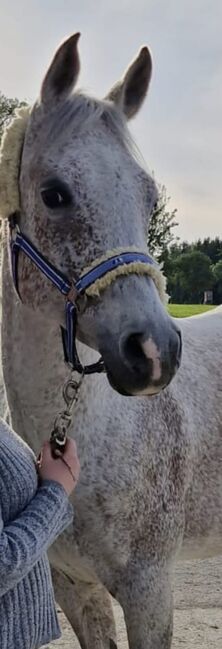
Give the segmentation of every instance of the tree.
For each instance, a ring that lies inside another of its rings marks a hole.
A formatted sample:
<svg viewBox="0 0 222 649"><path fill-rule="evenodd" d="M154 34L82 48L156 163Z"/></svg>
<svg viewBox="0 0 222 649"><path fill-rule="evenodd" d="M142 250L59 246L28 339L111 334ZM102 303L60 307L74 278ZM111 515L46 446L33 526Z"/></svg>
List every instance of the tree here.
<svg viewBox="0 0 222 649"><path fill-rule="evenodd" d="M211 261L209 257L203 253L197 250L193 250L184 253L171 260L171 273L168 280L168 291L170 294L173 302L198 303L202 302L203 298L203 294L205 290L212 288L214 282L214 278L211 265Z"/></svg>
<svg viewBox="0 0 222 649"><path fill-rule="evenodd" d="M8 124L13 115L16 108L26 105L26 102L22 101L20 101L16 98L8 98L3 94L0 91L0 142L2 137L4 127Z"/></svg>
<svg viewBox="0 0 222 649"><path fill-rule="evenodd" d="M198 250L206 254L211 260L212 264L216 264L221 258L222 260L222 241L217 236L215 239L211 239L208 237L209 238L205 238L202 242L200 239L192 245L193 249Z"/></svg>
<svg viewBox="0 0 222 649"><path fill-rule="evenodd" d="M159 185L159 195L158 200L152 212L148 226L148 245L150 253L159 261L164 261L164 255L172 242L178 239L174 234L173 230L178 224L175 220L177 209L171 211L168 206L170 198L167 194L166 189L164 185Z"/></svg>

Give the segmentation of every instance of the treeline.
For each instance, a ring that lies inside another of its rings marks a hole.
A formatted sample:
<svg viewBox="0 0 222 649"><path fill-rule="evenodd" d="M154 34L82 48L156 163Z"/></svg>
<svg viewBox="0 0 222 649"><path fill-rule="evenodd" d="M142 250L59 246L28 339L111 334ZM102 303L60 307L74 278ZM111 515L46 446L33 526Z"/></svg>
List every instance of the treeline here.
<svg viewBox="0 0 222 649"><path fill-rule="evenodd" d="M164 272L168 281L168 292L173 303L202 303L204 299L204 291L213 290L213 303L217 304L222 303L222 239L216 237L215 239L205 238L202 242L200 239L194 243L180 242L173 243L170 247L164 249L158 260L163 262Z"/></svg>

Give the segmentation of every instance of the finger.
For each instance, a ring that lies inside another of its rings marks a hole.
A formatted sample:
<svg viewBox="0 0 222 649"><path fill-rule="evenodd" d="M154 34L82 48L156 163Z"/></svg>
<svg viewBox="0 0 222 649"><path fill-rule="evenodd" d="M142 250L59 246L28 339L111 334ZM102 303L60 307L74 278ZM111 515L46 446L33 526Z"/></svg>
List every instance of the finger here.
<svg viewBox="0 0 222 649"><path fill-rule="evenodd" d="M49 443L48 441L44 443L42 450L43 459L46 461L52 459L51 448L50 441Z"/></svg>
<svg viewBox="0 0 222 649"><path fill-rule="evenodd" d="M74 448L72 447L76 448L76 444L75 440L69 437L67 437L66 444L66 448L69 449Z"/></svg>
<svg viewBox="0 0 222 649"><path fill-rule="evenodd" d="M70 457L74 455L77 455L77 449L75 441L72 439L68 438L66 442L65 450L64 454Z"/></svg>

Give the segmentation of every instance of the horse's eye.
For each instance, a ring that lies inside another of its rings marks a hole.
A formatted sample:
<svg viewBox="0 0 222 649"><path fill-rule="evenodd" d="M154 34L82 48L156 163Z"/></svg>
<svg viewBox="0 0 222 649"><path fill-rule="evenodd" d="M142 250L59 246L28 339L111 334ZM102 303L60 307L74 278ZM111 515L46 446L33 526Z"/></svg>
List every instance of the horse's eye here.
<svg viewBox="0 0 222 649"><path fill-rule="evenodd" d="M43 189L41 192L42 199L47 208L54 209L55 209L67 206L71 203L71 197L68 191L64 189L54 187L52 188Z"/></svg>

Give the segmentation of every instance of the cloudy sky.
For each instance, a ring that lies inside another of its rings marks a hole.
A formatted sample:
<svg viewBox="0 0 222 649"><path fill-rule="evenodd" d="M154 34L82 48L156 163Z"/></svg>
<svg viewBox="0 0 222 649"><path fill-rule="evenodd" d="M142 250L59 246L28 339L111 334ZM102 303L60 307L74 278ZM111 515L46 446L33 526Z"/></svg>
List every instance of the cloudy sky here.
<svg viewBox="0 0 222 649"><path fill-rule="evenodd" d="M149 95L143 108L131 126L132 131L144 157L159 182L164 183L171 197L171 206L178 208L178 235L189 240L205 236L222 235L222 0L1 0L0 9L0 89L4 94L33 101L38 94L42 76L58 44L74 31L81 31L80 49L82 66L80 85L102 97L119 77L142 45L147 44L151 48L154 66Z"/></svg>

